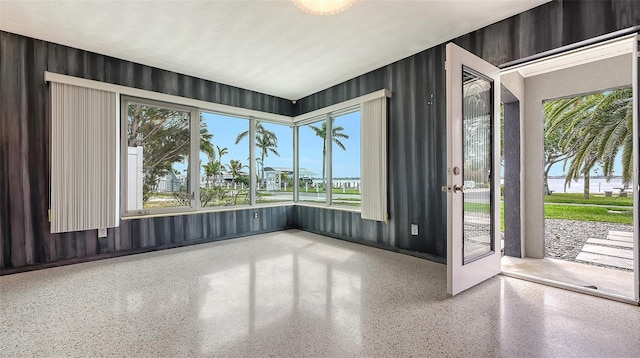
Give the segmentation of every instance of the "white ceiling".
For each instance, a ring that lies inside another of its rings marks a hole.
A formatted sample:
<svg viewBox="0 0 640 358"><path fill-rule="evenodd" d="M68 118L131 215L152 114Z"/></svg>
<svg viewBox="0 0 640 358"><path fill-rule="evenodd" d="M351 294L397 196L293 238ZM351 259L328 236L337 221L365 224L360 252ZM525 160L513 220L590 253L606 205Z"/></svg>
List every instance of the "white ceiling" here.
<svg viewBox="0 0 640 358"><path fill-rule="evenodd" d="M16 1L0 0L0 29L11 32L78 48L289 99L298 99L406 57L469 32L539 5L550 0L429 0L413 1L391 0L384 1L358 0L348 11L332 16L315 16L302 12L290 0L218 1Z"/></svg>

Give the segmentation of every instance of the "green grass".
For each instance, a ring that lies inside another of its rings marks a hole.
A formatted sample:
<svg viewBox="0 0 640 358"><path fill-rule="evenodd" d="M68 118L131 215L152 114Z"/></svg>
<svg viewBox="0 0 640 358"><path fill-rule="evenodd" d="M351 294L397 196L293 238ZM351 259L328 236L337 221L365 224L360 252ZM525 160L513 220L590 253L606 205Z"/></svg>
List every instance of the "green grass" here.
<svg viewBox="0 0 640 358"><path fill-rule="evenodd" d="M600 205L627 206L633 206L633 197L619 197L614 193L615 196L611 197L607 197L602 194L591 194L589 199L584 199L583 194L581 193L554 193L554 194L545 196L545 203L566 203L577 204Z"/></svg>
<svg viewBox="0 0 640 358"><path fill-rule="evenodd" d="M574 206L552 205L545 205L545 218L550 219L556 219L569 220L603 222L612 223L633 224L633 209L624 210L609 208L605 206Z"/></svg>
<svg viewBox="0 0 640 358"><path fill-rule="evenodd" d="M342 194L360 195L360 191L357 189L345 189L345 192L343 193L343 189L339 188L334 188L331 193L338 194ZM299 192L319 193L323 194L327 192L323 189L316 191L316 188L310 186L307 191L304 186L303 186L299 188ZM281 188L282 189L278 192L293 192L293 187L287 185L287 189ZM264 189L259 189L262 190Z"/></svg>
<svg viewBox="0 0 640 358"><path fill-rule="evenodd" d="M490 205L487 203L465 203L465 211L468 212L477 212L486 213L489 211ZM501 212L500 210L501 218L501 231L504 231L504 202L501 202Z"/></svg>
<svg viewBox="0 0 640 358"><path fill-rule="evenodd" d="M611 208L603 205L595 206L584 206L562 205L553 204L555 205L545 205L545 219L556 219L581 221L603 222L610 223L633 224L633 212L632 208L624 209ZM465 210L468 212L487 212L489 208L489 204L465 204ZM502 201L501 206L501 230L504 231L504 204Z"/></svg>

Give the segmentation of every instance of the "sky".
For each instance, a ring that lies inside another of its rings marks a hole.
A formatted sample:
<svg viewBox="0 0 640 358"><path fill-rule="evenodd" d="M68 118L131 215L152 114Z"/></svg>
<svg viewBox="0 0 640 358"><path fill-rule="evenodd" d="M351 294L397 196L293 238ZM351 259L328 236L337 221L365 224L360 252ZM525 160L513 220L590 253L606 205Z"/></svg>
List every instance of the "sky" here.
<svg viewBox="0 0 640 358"><path fill-rule="evenodd" d="M340 132L349 136L348 140L344 138L338 139L346 146L346 151L340 149L337 145L333 144L333 178L360 178L360 112L354 112L336 118L333 126L342 126L344 130ZM243 139L239 144L235 145L235 140L238 134L249 129L249 121L245 119L211 113L202 113L209 132L214 134L213 145L228 149L228 154L223 155L223 164L228 165L231 159L240 160L243 164L248 165L249 150L248 145L248 138ZM322 176L322 141L309 126L300 126L300 167L314 172L318 178ZM278 147L279 157L271 153L265 158L265 166L289 168L293 168L293 141L292 128L285 125L262 122L265 128L275 133L278 139ZM564 162L560 162L553 165L549 176L562 176L567 171L563 169ZM616 162L614 174L621 175L621 153L619 153ZM602 173L601 167L597 166L592 171L592 175L597 175ZM182 162L174 166L182 172L187 167ZM201 160L204 165L208 160L205 154L201 153ZM311 125L321 128L321 121Z"/></svg>
<svg viewBox="0 0 640 358"><path fill-rule="evenodd" d="M228 152L222 159L223 164L228 165L231 159L240 160L243 164L248 165L249 149L248 138L245 138L236 145L235 142L237 135L249 129L249 121L245 119L211 113L202 112L209 133L213 133L213 141L214 147L227 148ZM333 144L333 178L340 178L351 177L360 178L360 112L355 112L335 118L334 126L342 126L344 130L340 132L349 135L349 139L343 138L338 139L346 146L346 152ZM322 176L322 141L309 126L301 126L299 131L300 155L300 167L315 172L318 178ZM280 156L270 153L265 159L265 167L274 167L293 168L293 132L291 127L285 125L262 122L264 128L275 133L278 139L278 145L277 150ZM173 166L182 172L187 166L183 163L179 163ZM208 160L206 154L200 153L201 164L206 164ZM321 128L321 123L311 124ZM260 156L258 148L255 156Z"/></svg>
<svg viewBox="0 0 640 358"><path fill-rule="evenodd" d="M360 112L354 112L336 118L334 122L334 127L343 127L342 133L349 136L349 138L338 138L347 150L343 150L334 143L332 149L333 160L332 163L333 178L360 178ZM300 126L299 132L300 154L299 152L300 167L317 173L317 177L322 177L322 153L323 143L321 138L316 135L309 125ZM318 128L323 124L319 122L312 125Z"/></svg>

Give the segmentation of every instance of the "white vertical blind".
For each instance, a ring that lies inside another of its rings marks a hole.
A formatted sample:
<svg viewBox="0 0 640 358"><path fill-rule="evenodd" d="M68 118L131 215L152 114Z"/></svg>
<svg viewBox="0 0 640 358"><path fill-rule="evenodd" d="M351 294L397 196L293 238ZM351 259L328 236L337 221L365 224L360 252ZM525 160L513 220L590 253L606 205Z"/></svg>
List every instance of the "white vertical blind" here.
<svg viewBox="0 0 640 358"><path fill-rule="evenodd" d="M116 93L51 82L52 105L51 196L51 233L97 229L117 226L119 221L118 208L118 139L117 98Z"/></svg>
<svg viewBox="0 0 640 358"><path fill-rule="evenodd" d="M383 97L363 102L361 106L361 218L379 221L387 221L387 97Z"/></svg>

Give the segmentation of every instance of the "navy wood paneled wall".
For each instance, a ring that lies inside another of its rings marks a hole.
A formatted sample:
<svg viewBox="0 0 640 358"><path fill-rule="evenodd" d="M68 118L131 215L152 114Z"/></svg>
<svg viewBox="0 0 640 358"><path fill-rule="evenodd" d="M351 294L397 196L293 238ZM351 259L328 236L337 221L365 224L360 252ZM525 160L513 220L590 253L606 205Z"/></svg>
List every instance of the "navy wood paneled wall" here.
<svg viewBox="0 0 640 358"><path fill-rule="evenodd" d="M44 81L44 71L52 72L239 107L291 116L293 109L291 102L284 99L175 73L76 49L0 31L0 270L16 269L66 260L82 259L144 249L150 249L180 245L190 242L203 242L293 227L292 207L260 208L227 212L123 221L119 228L109 229L107 238L97 239L97 230L50 235L47 212L49 207L50 140L49 90ZM260 215L258 221L251 217L256 210Z"/></svg>
<svg viewBox="0 0 640 358"><path fill-rule="evenodd" d="M0 31L0 272L38 265L167 247L277 230L295 226L330 236L394 248L418 251L439 258L446 257L446 200L439 187L446 181L445 97L444 45L440 45L299 100L295 106L287 100L109 57ZM384 88L393 91L389 115L389 200L390 222L386 224L360 220L359 214L306 206L250 209L237 211L123 221L119 228L109 230L107 238L98 239L95 231L51 235L47 218L49 203L50 140L49 93L42 76L45 70L53 72L240 107L287 115L304 113ZM455 39L456 43L494 64L499 65L593 37L640 25L640 6L637 0L562 1L557 0ZM420 225L419 236L410 236L410 223ZM261 219L256 222L250 214L259 210Z"/></svg>
<svg viewBox="0 0 640 358"><path fill-rule="evenodd" d="M384 227L372 224L354 215L349 215L348 234L344 231L344 216L327 209L295 207L300 228L330 236L363 242L372 241L381 245L419 252L438 257L446 257L446 197L439 189L446 181L446 110L444 61L445 57L445 43L299 100L295 108L298 115L385 88L393 92L389 105L389 146L388 161L390 223ZM553 49L598 36L640 25L640 2L636 0L596 0L592 1L554 1L455 39L455 43L497 66ZM413 222L419 225L419 236L410 236L410 226ZM337 222L320 222L319 217ZM371 232L377 237L368 237Z"/></svg>

